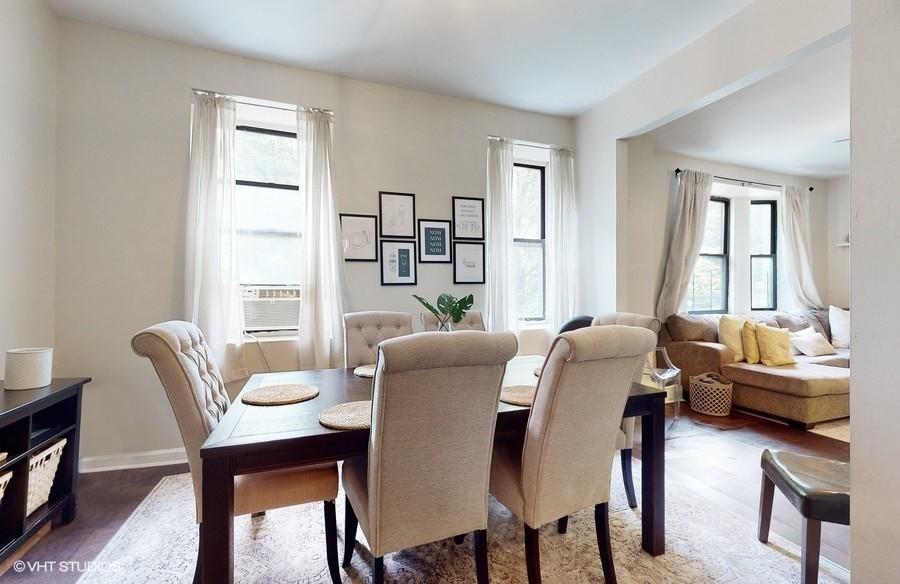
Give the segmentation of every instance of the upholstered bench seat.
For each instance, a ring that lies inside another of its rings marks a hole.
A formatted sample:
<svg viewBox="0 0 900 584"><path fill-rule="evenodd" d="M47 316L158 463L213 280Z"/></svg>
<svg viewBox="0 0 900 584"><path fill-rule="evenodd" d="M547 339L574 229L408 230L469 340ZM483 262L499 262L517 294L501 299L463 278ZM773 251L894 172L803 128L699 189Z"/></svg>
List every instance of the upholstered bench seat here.
<svg viewBox="0 0 900 584"><path fill-rule="evenodd" d="M832 523L849 524L850 516L850 503L849 464L833 460L778 451L765 450L761 459L761 467L765 473L792 504L804 517Z"/></svg>
<svg viewBox="0 0 900 584"><path fill-rule="evenodd" d="M722 374L736 384L760 388L784 394L807 398L828 395L848 394L850 390L850 370L846 368L814 364L800 363L777 367L771 367L760 364L751 364L742 362L721 366Z"/></svg>

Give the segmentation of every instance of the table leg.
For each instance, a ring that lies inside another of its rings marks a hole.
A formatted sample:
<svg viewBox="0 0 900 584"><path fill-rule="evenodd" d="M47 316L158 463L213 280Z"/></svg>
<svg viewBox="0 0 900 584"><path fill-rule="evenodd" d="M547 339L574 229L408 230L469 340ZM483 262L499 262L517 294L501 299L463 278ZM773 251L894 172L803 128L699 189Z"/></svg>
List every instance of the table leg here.
<svg viewBox="0 0 900 584"><path fill-rule="evenodd" d="M665 518L664 507L665 501L664 472L665 398L661 396L652 400L651 413L642 419L642 441L641 446L642 458L642 548L648 553L654 556L662 555L665 551Z"/></svg>
<svg viewBox="0 0 900 584"><path fill-rule="evenodd" d="M230 461L226 458L203 459L202 486L202 521L200 527L200 556L202 583L207 584L233 584L233 524L234 478L231 472Z"/></svg>

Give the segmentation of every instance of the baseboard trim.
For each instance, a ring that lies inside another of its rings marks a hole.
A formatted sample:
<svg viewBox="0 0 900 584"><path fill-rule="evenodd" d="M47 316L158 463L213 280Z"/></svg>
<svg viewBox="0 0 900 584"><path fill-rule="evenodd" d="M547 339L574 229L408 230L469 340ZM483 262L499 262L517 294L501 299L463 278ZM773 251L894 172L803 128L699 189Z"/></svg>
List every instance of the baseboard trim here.
<svg viewBox="0 0 900 584"><path fill-rule="evenodd" d="M187 463L187 457L184 448L174 448L133 453L95 456L81 458L79 462L79 473L86 473L151 467Z"/></svg>

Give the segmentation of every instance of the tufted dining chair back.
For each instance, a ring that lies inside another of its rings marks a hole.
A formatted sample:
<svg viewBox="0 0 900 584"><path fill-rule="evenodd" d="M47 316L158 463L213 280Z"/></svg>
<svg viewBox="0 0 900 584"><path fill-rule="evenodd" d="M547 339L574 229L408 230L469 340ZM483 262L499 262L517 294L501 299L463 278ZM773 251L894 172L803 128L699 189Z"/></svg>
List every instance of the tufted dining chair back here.
<svg viewBox="0 0 900 584"><path fill-rule="evenodd" d="M384 340L401 336L412 334L412 318L410 313L381 311L367 311L344 314L345 360L345 367L355 367L372 364L376 362L378 344Z"/></svg>
<svg viewBox="0 0 900 584"><path fill-rule="evenodd" d="M611 325L598 327L588 327L561 334L554 341L540 377L528 423L522 457L522 490L525 504L523 520L533 529L584 508L608 501L612 461L625 405L635 372L642 364L646 353L656 345L656 335L649 330L635 327Z"/></svg>
<svg viewBox="0 0 900 584"><path fill-rule="evenodd" d="M190 322L178 321L169 321L154 325L135 334L130 342L136 354L150 359L165 390L175 415L186 451L193 481L196 502L201 500L201 471L200 448L229 407L230 403L222 376L215 362L212 352L199 328Z"/></svg>
<svg viewBox="0 0 900 584"><path fill-rule="evenodd" d="M464 330L468 330L485 331L484 321L481 312L476 310L469 310L459 323L453 323L451 327L453 331ZM421 317L422 323L425 331L438 331L438 320L436 316L429 312L422 312Z"/></svg>

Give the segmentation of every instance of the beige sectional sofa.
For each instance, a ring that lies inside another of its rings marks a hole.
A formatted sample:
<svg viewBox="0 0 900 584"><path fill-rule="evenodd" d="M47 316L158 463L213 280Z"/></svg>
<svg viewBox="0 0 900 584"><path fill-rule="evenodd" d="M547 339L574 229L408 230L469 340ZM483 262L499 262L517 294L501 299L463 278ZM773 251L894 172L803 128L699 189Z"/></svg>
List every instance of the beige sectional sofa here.
<svg viewBox="0 0 900 584"><path fill-rule="evenodd" d="M669 318L660 333L660 344L666 347L672 361L682 369L684 386L688 388L690 376L710 371L718 372L734 382L733 402L735 407L761 413L787 422L794 426L808 429L820 422L849 416L850 366L849 349L838 349L838 354L820 357L794 356L798 364L778 367L768 367L760 364L736 363L734 353L718 341L718 322L720 315L677 314ZM767 324L796 331L811 326L831 339L827 310L798 313L768 312L753 313L750 318Z"/></svg>

